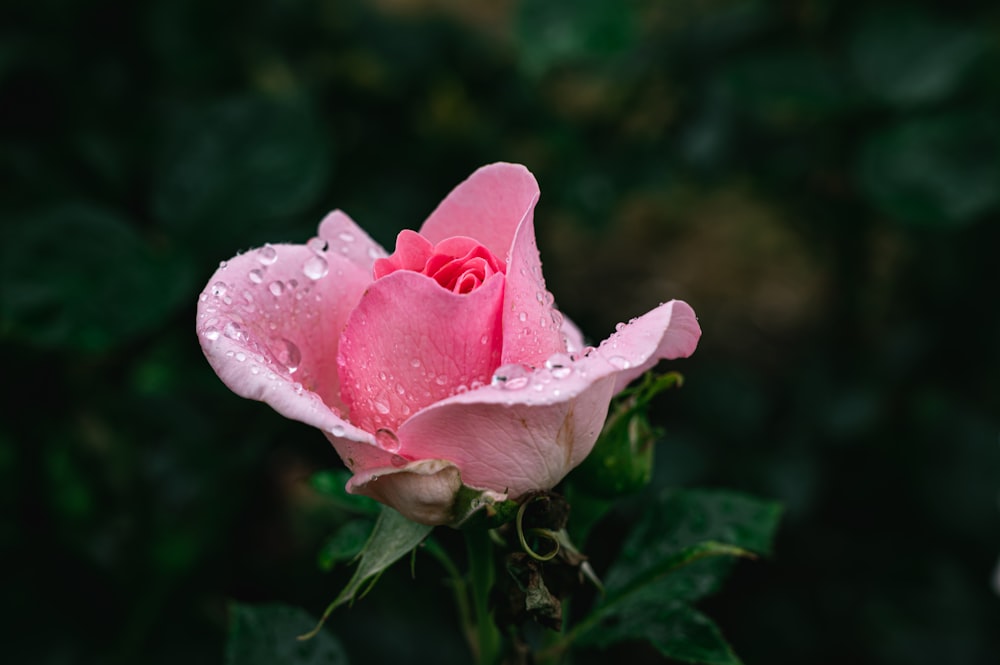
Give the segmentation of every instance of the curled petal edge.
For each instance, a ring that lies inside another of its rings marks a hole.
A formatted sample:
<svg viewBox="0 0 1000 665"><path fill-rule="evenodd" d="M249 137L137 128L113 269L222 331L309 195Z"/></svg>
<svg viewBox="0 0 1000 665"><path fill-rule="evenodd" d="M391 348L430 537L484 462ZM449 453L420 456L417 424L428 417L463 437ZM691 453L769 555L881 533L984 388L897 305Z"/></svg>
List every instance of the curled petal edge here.
<svg viewBox="0 0 1000 665"><path fill-rule="evenodd" d="M458 526L483 509L506 500L506 494L466 486L462 483L460 471L456 465L446 460L436 459L425 459L407 463L401 467L392 466L365 470L353 476L347 483L348 492L367 496L392 507L409 520L430 526L445 525Z"/></svg>

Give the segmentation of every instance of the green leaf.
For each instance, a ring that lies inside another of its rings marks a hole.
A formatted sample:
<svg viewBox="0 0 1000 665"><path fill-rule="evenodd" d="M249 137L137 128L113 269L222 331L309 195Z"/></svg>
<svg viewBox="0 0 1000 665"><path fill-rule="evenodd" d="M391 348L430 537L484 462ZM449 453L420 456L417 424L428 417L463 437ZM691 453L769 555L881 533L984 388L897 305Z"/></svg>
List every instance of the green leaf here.
<svg viewBox="0 0 1000 665"><path fill-rule="evenodd" d="M654 446L661 433L651 425L646 415L650 401L657 395L671 387L683 385L682 376L675 372L659 375L647 372L636 386L620 395L611 406L610 414L592 452L574 472L572 477L573 481L581 490L602 498L612 498L637 491L648 484L652 474Z"/></svg>
<svg viewBox="0 0 1000 665"><path fill-rule="evenodd" d="M103 352L154 328L192 294L194 286L193 274L187 262L155 253L130 223L115 213L87 204L73 203L10 219L0 226L0 335L16 337L38 347Z"/></svg>
<svg viewBox="0 0 1000 665"><path fill-rule="evenodd" d="M859 167L859 177L864 190L877 206L890 216L914 226L951 227L970 222L996 206L1000 200L1000 129L994 119L985 114L955 114L905 121L875 135L864 146Z"/></svg>
<svg viewBox="0 0 1000 665"><path fill-rule="evenodd" d="M740 661L711 619L694 609L681 603L660 603L629 606L615 616L614 622L600 624L600 629L589 632L579 644L602 648L618 642L632 640L647 640L664 656L685 662L715 665L739 665Z"/></svg>
<svg viewBox="0 0 1000 665"><path fill-rule="evenodd" d="M373 525L371 520L363 518L351 520L340 526L336 533L323 543L318 554L318 563L321 570L330 571L337 562L352 560L361 553L371 531Z"/></svg>
<svg viewBox="0 0 1000 665"><path fill-rule="evenodd" d="M709 490L666 490L657 497L644 513L642 519L628 536L618 557L603 579L609 598L621 590L634 587L638 580L653 580L659 576L666 562L695 546L711 541L721 543L759 554L768 554L781 512L778 503L754 498L734 492ZM713 591L728 570L728 565L720 566L713 563L700 562L683 570L682 578L697 572L697 583L681 585L675 591L685 591L684 597L693 600Z"/></svg>
<svg viewBox="0 0 1000 665"><path fill-rule="evenodd" d="M363 548L358 566L350 581L333 602L328 606L316 627L300 639L312 638L320 629L333 610L343 604L354 601L359 595L363 595L386 569L416 547L429 534L433 527L412 522L389 507L383 507L368 539Z"/></svg>
<svg viewBox="0 0 1000 665"><path fill-rule="evenodd" d="M319 127L310 111L298 100L248 96L228 99L180 110L170 117L165 129L157 167L153 200L155 213L162 222L178 231L202 234L214 227L246 231L248 225L270 218L298 213L316 201L325 183L329 169L329 156Z"/></svg>
<svg viewBox="0 0 1000 665"><path fill-rule="evenodd" d="M254 605L231 603L229 607L230 615L230 624L225 656L225 665L347 665L348 661L345 651L334 635L323 630L308 642L297 641L296 636L313 623L314 619L302 609L278 604Z"/></svg>
<svg viewBox="0 0 1000 665"><path fill-rule="evenodd" d="M769 553L780 513L778 504L731 492L697 490L693 491L666 491L657 496L627 539L619 556L605 576L605 594L591 613L570 635L575 644L603 647L620 640L647 639L664 655L687 662L704 663L735 663L739 662L710 620L690 608L688 604L718 589L731 567L732 558L753 556L752 552Z"/></svg>
<svg viewBox="0 0 1000 665"><path fill-rule="evenodd" d="M914 6L900 6L888 10L884 8L868 14L857 25L849 41L849 56L858 79L870 95L886 103L903 106L939 101L946 98L956 90L971 67L983 52L986 42L974 27L950 22Z"/></svg>
<svg viewBox="0 0 1000 665"><path fill-rule="evenodd" d="M316 472L312 476L309 481L313 489L331 501L336 506L349 512L372 516L378 515L381 510L381 504L366 496L357 494L351 494L346 491L346 484L351 475L350 471L343 469Z"/></svg>

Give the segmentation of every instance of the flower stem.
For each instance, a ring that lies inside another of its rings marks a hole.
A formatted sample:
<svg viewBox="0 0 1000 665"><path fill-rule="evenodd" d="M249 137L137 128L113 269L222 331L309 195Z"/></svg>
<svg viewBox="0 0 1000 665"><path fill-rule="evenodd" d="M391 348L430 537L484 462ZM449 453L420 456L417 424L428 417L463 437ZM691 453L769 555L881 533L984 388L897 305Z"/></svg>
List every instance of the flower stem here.
<svg viewBox="0 0 1000 665"><path fill-rule="evenodd" d="M472 596L477 639L474 649L477 665L497 665L500 653L500 632L493 621L489 608L489 595L495 580L495 571L493 557L493 545L487 528L472 528L463 529L468 554L470 583Z"/></svg>

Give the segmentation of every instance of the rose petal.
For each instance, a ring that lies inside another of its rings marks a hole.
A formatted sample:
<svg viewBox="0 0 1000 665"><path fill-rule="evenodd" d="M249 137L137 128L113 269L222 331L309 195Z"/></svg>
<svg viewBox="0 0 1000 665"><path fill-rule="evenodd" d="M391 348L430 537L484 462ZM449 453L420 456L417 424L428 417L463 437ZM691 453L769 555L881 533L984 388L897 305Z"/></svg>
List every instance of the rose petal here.
<svg viewBox="0 0 1000 665"><path fill-rule="evenodd" d="M561 329L563 319L560 313L554 309L552 295L547 291L541 269L541 263L536 243L532 216L528 214L518 227L511 249L507 269L507 281L503 314L504 338L503 363L516 362L536 366L540 365L553 353L567 350Z"/></svg>
<svg viewBox="0 0 1000 665"><path fill-rule="evenodd" d="M500 310L502 305L504 277L496 274L469 294L456 294L443 288L429 277L408 271L397 271L373 283L351 315L341 336L338 364L343 402L350 406L351 422L373 433L380 428L394 429L411 414L454 393L456 389L476 381L488 383L493 370L499 363L502 339Z"/></svg>
<svg viewBox="0 0 1000 665"><path fill-rule="evenodd" d="M366 274L371 275L374 261L387 256L385 250L357 225L350 217L340 210L335 210L326 216L319 226L317 235L328 242L328 253L338 255L351 261Z"/></svg>
<svg viewBox="0 0 1000 665"><path fill-rule="evenodd" d="M397 433L404 447L413 458L430 457L449 460L462 470L463 483L510 494L513 499L528 491L551 488L588 455L601 430L611 397L630 379L662 359L684 357L694 351L700 332L690 306L680 301L671 301L627 324L588 355L574 361L559 354L557 361L530 374L530 381L486 387L433 404L404 423Z"/></svg>
<svg viewBox="0 0 1000 665"><path fill-rule="evenodd" d="M349 260L328 253L320 255L301 245L269 245L229 260L215 273L199 300L197 328L205 355L222 380L238 395L267 402L283 415L326 429L341 420L330 420L330 408L343 410L334 356L340 331L371 278Z"/></svg>
<svg viewBox="0 0 1000 665"><path fill-rule="evenodd" d="M516 231L522 220L531 214L539 195L538 185L534 177L524 166L506 163L494 163L480 168L450 192L423 224L419 233L435 244L454 236L467 236L475 239L502 261L507 258Z"/></svg>
<svg viewBox="0 0 1000 665"><path fill-rule="evenodd" d="M415 522L432 525L449 524L453 518L453 508L456 496L462 485L460 470L448 461L433 459L426 459L407 464L398 468L391 466L373 469L353 476L348 482L347 488L349 492L363 494L394 508L405 517Z"/></svg>

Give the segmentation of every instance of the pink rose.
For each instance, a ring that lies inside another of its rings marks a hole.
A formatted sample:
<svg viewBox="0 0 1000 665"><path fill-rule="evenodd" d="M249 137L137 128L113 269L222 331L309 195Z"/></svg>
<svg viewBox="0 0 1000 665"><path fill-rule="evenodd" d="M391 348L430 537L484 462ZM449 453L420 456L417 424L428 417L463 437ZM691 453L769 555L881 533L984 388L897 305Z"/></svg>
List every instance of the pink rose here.
<svg viewBox="0 0 1000 665"><path fill-rule="evenodd" d="M222 380L239 395L266 402L283 415L321 429L353 474L346 489L388 504L413 521L429 524L455 523L466 516L455 500L463 484L478 491L482 503L551 488L589 454L603 425L612 396L660 360L686 357L694 351L701 332L693 311L684 301L670 301L621 327L596 349L585 347L579 330L556 310L543 280L531 215L540 193L533 175L523 166L498 163L480 169L450 193L419 230L401 232L391 257L340 210L332 212L320 224L317 237L304 244L266 245L223 263L199 298L197 329L205 355Z"/></svg>

